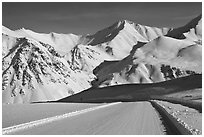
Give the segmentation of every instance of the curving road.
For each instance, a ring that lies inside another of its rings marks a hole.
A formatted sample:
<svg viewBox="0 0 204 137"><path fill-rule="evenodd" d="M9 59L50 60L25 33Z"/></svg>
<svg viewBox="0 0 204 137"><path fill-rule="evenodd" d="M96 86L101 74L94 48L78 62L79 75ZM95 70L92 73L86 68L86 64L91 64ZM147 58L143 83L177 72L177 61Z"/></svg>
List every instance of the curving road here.
<svg viewBox="0 0 204 137"><path fill-rule="evenodd" d="M31 135L32 134L51 135L55 134L60 135L65 135L65 134L69 135L73 134L80 135L119 135L141 135L143 134L148 135L152 135L165 134L164 129L158 114L154 109L149 102L133 102L129 103L122 103L92 111L75 116L43 125L38 126L16 132L12 134L27 134Z"/></svg>

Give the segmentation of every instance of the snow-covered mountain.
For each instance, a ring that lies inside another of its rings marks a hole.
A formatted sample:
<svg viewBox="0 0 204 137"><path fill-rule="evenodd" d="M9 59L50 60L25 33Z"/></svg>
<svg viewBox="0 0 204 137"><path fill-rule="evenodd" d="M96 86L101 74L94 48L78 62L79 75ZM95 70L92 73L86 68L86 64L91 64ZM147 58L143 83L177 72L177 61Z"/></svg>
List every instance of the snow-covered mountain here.
<svg viewBox="0 0 204 137"><path fill-rule="evenodd" d="M107 60L93 70L94 73L98 78L92 82L92 86L106 86L122 84L129 83L151 83L163 81L196 73L202 73L202 34L202 30L201 15L191 21L186 25L182 27L176 29L172 29L164 36L159 36L149 42L139 42L134 46L129 55L120 61L109 61L107 64ZM177 40L176 37L180 37Z"/></svg>
<svg viewBox="0 0 204 137"><path fill-rule="evenodd" d="M27 29L23 28L15 31L13 31L3 26L2 29L2 33L6 35L18 38L24 38L24 37L28 38L48 44L55 48L56 51L63 55L70 51L78 42L81 37L82 36L80 36L73 34L60 34L52 32L53 33L46 34L33 32L32 30Z"/></svg>
<svg viewBox="0 0 204 137"><path fill-rule="evenodd" d="M159 28L140 25L127 20L119 21L109 27L97 32L92 35L80 36L72 34L59 34L55 33L45 34L37 33L30 30L24 29L13 31L3 26L2 29L2 71L3 103L26 103L39 101L56 100L79 92L93 86L97 87L129 83L153 83L188 75L195 73L202 73L202 52L201 48L202 40L202 19L201 15L184 26L179 28Z"/></svg>
<svg viewBox="0 0 204 137"><path fill-rule="evenodd" d="M162 28L150 27L134 23L130 21L124 20L115 23L111 26L100 31L99 31L93 35L89 35L85 36L85 40L84 38L82 42L84 45L90 45L99 47L112 56L116 57L118 59L122 59L128 55L130 55L129 54L133 47L133 45L137 44L137 42L148 42L160 36L167 34L167 32L171 29L167 28Z"/></svg>
<svg viewBox="0 0 204 137"><path fill-rule="evenodd" d="M190 39L194 41L201 41L202 39L202 15L200 15L198 16L189 22L185 25L178 28L173 29L169 32L168 32L167 36L178 39Z"/></svg>
<svg viewBox="0 0 204 137"><path fill-rule="evenodd" d="M119 60L120 60L128 56L134 45L138 43L139 42L146 42L146 43L158 37L159 36L165 35L172 29L166 28L162 28L150 27L134 23L130 21L124 20L123 21L119 21L108 27L100 31L99 31L92 35L87 35L80 38L79 44L72 49L66 56L65 58L67 59L70 64L72 68L79 68L80 70L84 70L90 72L88 73L92 73L93 69L99 65L102 62L106 60L110 61Z"/></svg>
<svg viewBox="0 0 204 137"><path fill-rule="evenodd" d="M97 78L96 80L91 83L95 86L107 86L128 83L150 83L159 82L187 75L194 73L202 73L202 46L191 41L179 40L164 36L162 36L157 38L146 44L144 43L139 43L135 46L136 48L131 51L130 55L120 61L114 62L116 61L110 61L107 65L103 65L103 63L93 71Z"/></svg>
<svg viewBox="0 0 204 137"><path fill-rule="evenodd" d="M16 103L22 103L38 101L45 100L55 100L73 94L91 86L88 81L91 80L83 73L79 71L75 73L70 67L66 60L58 53L55 50L52 46L40 42L32 39L26 38L17 38L9 36L3 34L3 49L2 74L3 102Z"/></svg>

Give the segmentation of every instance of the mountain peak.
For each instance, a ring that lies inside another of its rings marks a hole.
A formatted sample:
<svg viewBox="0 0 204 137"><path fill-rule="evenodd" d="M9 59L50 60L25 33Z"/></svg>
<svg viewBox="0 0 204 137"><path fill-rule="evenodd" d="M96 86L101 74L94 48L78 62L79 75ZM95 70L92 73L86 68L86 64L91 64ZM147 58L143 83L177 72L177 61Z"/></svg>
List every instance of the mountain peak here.
<svg viewBox="0 0 204 137"><path fill-rule="evenodd" d="M119 27L119 26L123 26L123 28L125 24L137 24L132 21L125 19L124 20L120 20L113 24L113 26L116 25Z"/></svg>
<svg viewBox="0 0 204 137"><path fill-rule="evenodd" d="M137 24L132 21L130 20L126 20L125 18L124 22L130 24Z"/></svg>
<svg viewBox="0 0 204 137"><path fill-rule="evenodd" d="M184 39L187 37L183 35L185 34L183 33L186 33L190 31L192 29L196 30L195 31L196 34L197 32L197 35L202 35L202 30L201 32L202 28L202 24L201 22L202 18L202 14L198 15L198 16L194 18L185 25L177 28L175 28L172 30L168 32L167 36L174 38L180 39Z"/></svg>

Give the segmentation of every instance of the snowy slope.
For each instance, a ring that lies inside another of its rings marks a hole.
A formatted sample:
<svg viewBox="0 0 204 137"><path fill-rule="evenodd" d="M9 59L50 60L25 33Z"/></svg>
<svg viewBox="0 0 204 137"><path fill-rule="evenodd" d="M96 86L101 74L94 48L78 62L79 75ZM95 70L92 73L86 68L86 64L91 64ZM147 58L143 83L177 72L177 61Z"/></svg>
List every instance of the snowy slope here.
<svg viewBox="0 0 204 137"><path fill-rule="evenodd" d="M129 55L130 51L133 49L134 45L138 43L139 42L144 42L146 43L162 35L166 35L169 30L168 28L162 28L150 27L137 24L130 21L124 20L117 22L110 26L102 30L95 33L96 34L84 36L80 38L80 44L74 47L65 57L68 61L70 64L72 68L79 69L85 71L89 73L92 73L93 69L99 65L101 63L106 60L107 61L121 60L122 59Z"/></svg>
<svg viewBox="0 0 204 137"><path fill-rule="evenodd" d="M26 29L23 28L15 31L13 31L3 26L2 29L2 33L6 35L8 35L14 37L21 38L25 37L42 42L48 44L52 46L56 49L56 51L63 55L70 51L77 43L78 45L79 40L81 36L79 36L72 34L61 34L53 33L53 32L48 34L38 33L34 32L30 30Z"/></svg>
<svg viewBox="0 0 204 137"><path fill-rule="evenodd" d="M87 88L90 87L90 78L81 72L74 72L70 67L66 60L58 53L55 50L52 46L27 38L16 38L9 36L3 35L3 52L2 69L3 103L25 103L39 101L54 100L59 99L66 96L71 95Z"/></svg>
<svg viewBox="0 0 204 137"><path fill-rule="evenodd" d="M166 36L160 36L149 42L138 42L133 48L129 55L120 61L115 62L115 61L110 62L106 65L104 65L105 62L100 65L94 69L94 73L97 77L97 79L91 82L93 86L106 86L122 84L129 83L151 83L163 81L183 76L189 75L193 73L202 73L202 48L201 44L202 33L200 33L202 28L201 23L201 19L197 20L198 17L194 19L184 27L180 27L179 31L174 31L173 33L169 32ZM186 37L182 39L173 38L173 35L181 35L181 31ZM194 28L186 30L186 27L190 25L188 24L193 24ZM196 33L192 33L192 30L196 30ZM185 29L184 31L181 28Z"/></svg>
<svg viewBox="0 0 204 137"><path fill-rule="evenodd" d="M136 42L147 42L152 40L158 37L159 36L167 34L167 32L171 29L167 28L160 28L144 26L139 24L137 24L127 20L123 20L115 23L113 25L106 28L100 31L99 31L93 35L89 35L84 38L83 37L82 43L86 45L90 45L99 47L109 54L119 59L121 59L127 56L132 49L134 45L138 43Z"/></svg>
<svg viewBox="0 0 204 137"><path fill-rule="evenodd" d="M2 26L2 76L3 98L3 103L26 103L38 101L55 100L77 93L93 86L105 86L129 83L153 83L167 80L196 73L202 73L202 18L199 16L184 26L176 29L151 27L138 24L125 20L120 21L92 35L80 36L72 34L59 34L55 33L43 34L37 33L27 29L22 29L14 31Z"/></svg>
<svg viewBox="0 0 204 137"><path fill-rule="evenodd" d="M143 44L143 46L131 52L131 54L122 60L117 62L110 63L106 66L94 71L97 79L91 83L95 86L102 85L102 86L122 84L129 83L151 83L158 82L170 79L188 75L194 73L202 73L202 46L191 41L179 40L163 36L161 36L146 44Z"/></svg>

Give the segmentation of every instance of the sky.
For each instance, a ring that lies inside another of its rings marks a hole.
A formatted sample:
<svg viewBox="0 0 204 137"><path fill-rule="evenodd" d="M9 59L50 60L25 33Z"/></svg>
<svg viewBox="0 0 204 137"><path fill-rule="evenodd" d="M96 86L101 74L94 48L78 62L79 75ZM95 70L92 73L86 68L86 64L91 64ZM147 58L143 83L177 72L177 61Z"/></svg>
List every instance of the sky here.
<svg viewBox="0 0 204 137"><path fill-rule="evenodd" d="M34 3L29 2L25 3L21 2L2 2L2 21L3 25L13 30L24 28L32 30L36 32L45 33L55 32L58 33L62 33L87 34L93 34L98 31L109 26L118 21L126 19L143 25L159 27L178 27L184 25L189 21L197 16L202 13L202 2L188 3L180 2L166 3L156 2L152 3L148 2L141 3L137 2L114 2L110 3L98 2L93 3L89 2L78 2L74 3L68 2L59 2L51 3L43 2Z"/></svg>

